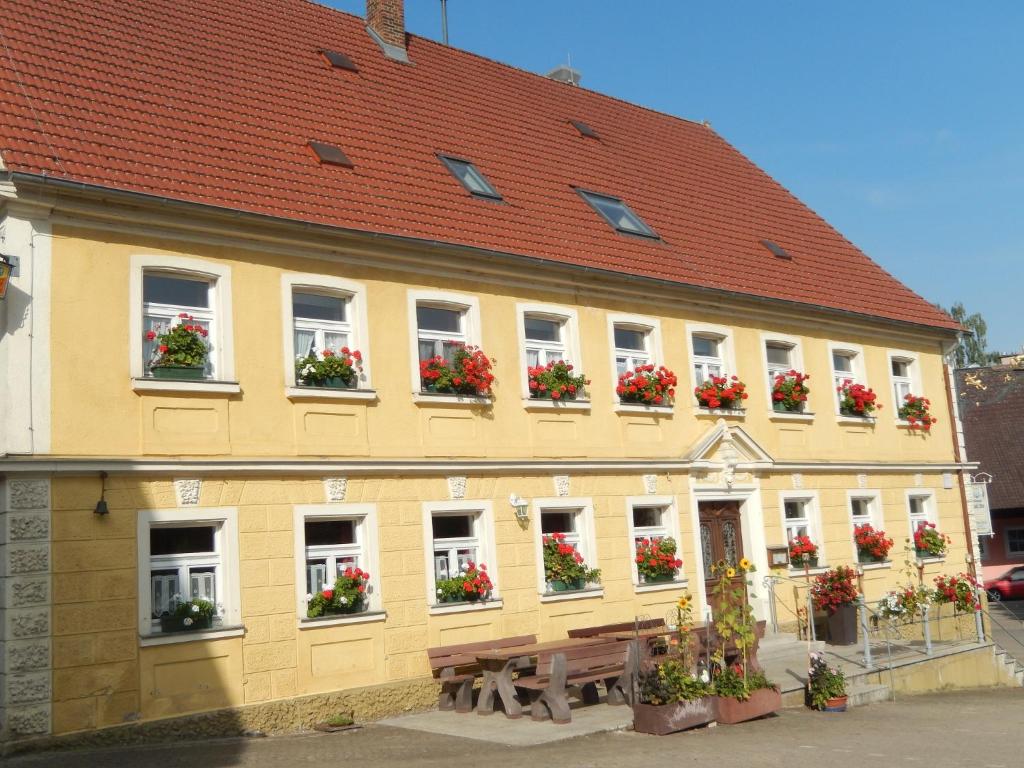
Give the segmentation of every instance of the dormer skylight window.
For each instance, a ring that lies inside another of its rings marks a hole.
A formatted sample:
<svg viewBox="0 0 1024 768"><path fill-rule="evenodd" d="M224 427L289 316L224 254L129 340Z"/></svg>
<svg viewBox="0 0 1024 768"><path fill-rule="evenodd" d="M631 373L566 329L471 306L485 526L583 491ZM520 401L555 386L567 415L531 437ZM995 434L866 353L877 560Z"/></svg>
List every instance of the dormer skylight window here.
<svg viewBox="0 0 1024 768"><path fill-rule="evenodd" d="M569 120L570 124L577 129L581 136L595 139L599 139L597 132L587 124L578 120Z"/></svg>
<svg viewBox="0 0 1024 768"><path fill-rule="evenodd" d="M330 63L332 67L347 70L354 72L358 72L358 68L352 60L346 54L339 52L324 49L321 52L325 59Z"/></svg>
<svg viewBox="0 0 1024 768"><path fill-rule="evenodd" d="M763 239L761 242L772 254L779 258L787 260L792 260L792 256L780 246L771 240Z"/></svg>
<svg viewBox="0 0 1024 768"><path fill-rule="evenodd" d="M446 156L439 156L448 169L473 196L496 200L502 200L501 196L476 167L470 161Z"/></svg>
<svg viewBox="0 0 1024 768"><path fill-rule="evenodd" d="M633 212L625 202L618 198L577 189L577 192L618 232L656 239L660 237L648 225Z"/></svg>

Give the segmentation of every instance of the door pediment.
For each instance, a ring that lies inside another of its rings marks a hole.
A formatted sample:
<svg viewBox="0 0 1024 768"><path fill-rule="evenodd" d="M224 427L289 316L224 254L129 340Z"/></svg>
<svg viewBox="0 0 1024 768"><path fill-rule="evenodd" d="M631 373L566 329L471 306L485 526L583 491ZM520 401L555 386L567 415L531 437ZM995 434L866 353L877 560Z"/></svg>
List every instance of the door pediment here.
<svg viewBox="0 0 1024 768"><path fill-rule="evenodd" d="M718 470L722 469L731 470L754 470L770 468L774 463L773 459L742 427L728 424L724 419L719 419L694 445L684 457L697 469Z"/></svg>

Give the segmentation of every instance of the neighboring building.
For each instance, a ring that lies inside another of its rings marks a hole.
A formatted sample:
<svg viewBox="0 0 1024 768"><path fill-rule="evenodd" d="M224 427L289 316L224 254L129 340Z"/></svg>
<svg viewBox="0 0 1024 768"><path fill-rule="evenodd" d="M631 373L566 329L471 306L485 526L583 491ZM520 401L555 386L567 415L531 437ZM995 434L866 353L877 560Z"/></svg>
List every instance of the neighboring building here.
<svg viewBox="0 0 1024 768"><path fill-rule="evenodd" d="M982 571L985 578L997 577L1012 565L1024 564L1024 363L956 370L956 387L968 458L979 465L978 474L985 473L992 478L987 487L993 535L980 537Z"/></svg>
<svg viewBox="0 0 1024 768"><path fill-rule="evenodd" d="M926 576L961 568L968 550L943 358L956 341L956 323L884 271L704 124L688 122L403 33L401 1L369 2L370 22L301 0L191 2L1 2L7 63L0 72L0 244L18 265L1 310L0 497L4 532L4 738L58 734L255 703L273 704L348 689L361 717L432 702L426 647L524 633L560 638L571 627L666 614L686 588L704 605L714 559L748 557L767 574L767 548L806 532L820 547L822 565L855 563L852 525L869 520L902 543L921 521L933 521L953 539L947 560L926 563ZM495 358L493 397L439 395L422 387L418 361L465 341ZM175 322L181 312L206 329L212 350L196 381L154 378L148 330ZM310 388L296 382L295 354L325 345L360 349L365 367L355 389ZM351 563L371 572L368 612L309 621L306 596ZM563 532L602 579L584 590L557 592L546 582L540 554L542 532ZM566 358L590 379L584 399L560 404L530 398L527 365ZM622 404L616 393L618 373L645 364L666 365L679 377L674 405ZM439 604L436 583L468 559L486 563L495 583L492 601ZM684 567L672 583L645 583L634 568L636 538L676 537ZM210 630L163 633L160 620L177 595L215 602L219 613ZM741 376L750 395L741 411L698 407L693 388L716 374ZM792 369L811 374L805 413L774 412L770 381ZM847 379L871 386L884 406L875 419L841 415L835 387ZM939 421L927 436L898 419L896 402L908 392L929 397ZM899 568L883 563L864 574L868 598L875 599L900 580ZM792 589L779 589L781 620L793 622ZM753 610L764 618L769 598L758 577Z"/></svg>

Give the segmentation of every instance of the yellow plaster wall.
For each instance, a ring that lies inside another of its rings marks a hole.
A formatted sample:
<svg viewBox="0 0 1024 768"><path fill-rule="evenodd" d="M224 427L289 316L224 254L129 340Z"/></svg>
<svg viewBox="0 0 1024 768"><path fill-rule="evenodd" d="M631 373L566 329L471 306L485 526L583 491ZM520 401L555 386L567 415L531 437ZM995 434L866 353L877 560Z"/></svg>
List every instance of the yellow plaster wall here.
<svg viewBox="0 0 1024 768"><path fill-rule="evenodd" d="M441 457L680 457L712 423L694 408L685 322L712 322L733 328L738 374L750 387L744 428L777 459L951 461L952 445L937 337L920 336L916 344L852 322L846 328L823 331L812 310L791 313L788 320L754 323L740 305L696 309L683 301L665 304L612 300L589 290L583 280L574 295L542 290L540 279L517 286L445 277L151 238L98 233L56 225L53 248L53 311L52 448L56 454L87 455ZM142 331L129 325L129 265L132 254L186 256L232 267L235 364L241 395L133 392L129 372L129 337ZM285 397L282 355L281 274L307 272L341 277L366 284L370 342L367 348L379 401L373 403L290 401ZM479 297L484 350L497 360L493 407L475 408L414 404L411 394L407 288L455 291ZM545 302L578 309L583 368L591 379L591 413L528 413L522 405L515 309L516 301ZM608 312L634 313L660 318L665 364L680 377L676 407L671 415L615 414L607 319ZM810 409L818 414L811 424L771 421L760 331L765 329L802 338L804 367L811 376ZM885 405L875 426L839 425L834 415L828 339L863 345L868 381ZM925 393L940 421L928 437L895 426L887 348L910 349L919 353Z"/></svg>

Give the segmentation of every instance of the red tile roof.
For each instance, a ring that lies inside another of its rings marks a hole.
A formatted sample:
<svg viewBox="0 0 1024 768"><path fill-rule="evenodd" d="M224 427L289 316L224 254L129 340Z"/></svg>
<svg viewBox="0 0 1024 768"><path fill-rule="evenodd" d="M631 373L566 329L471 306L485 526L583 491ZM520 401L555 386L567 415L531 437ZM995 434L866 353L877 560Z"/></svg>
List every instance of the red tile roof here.
<svg viewBox="0 0 1024 768"><path fill-rule="evenodd" d="M1024 386L1024 368L1003 365L990 367L957 370L955 377L960 414L964 429L967 460L980 462L980 470L993 476L988 489L990 506L993 510L1024 508Z"/></svg>
<svg viewBox="0 0 1024 768"><path fill-rule="evenodd" d="M5 61L0 69L0 155L10 171L55 176L94 185L363 231L427 239L946 328L956 327L953 320L898 282L709 128L529 73L415 36L409 36L410 66L387 59L365 30L362 19L302 0L0 0ZM574 192L573 185L620 197L663 238L663 243L617 234ZM471 198L435 156L439 152L471 159L505 199L501 204ZM352 160L354 169L318 164L308 142L334 143ZM320 49L344 52L356 62L358 73L330 67ZM760 242L772 239L793 256L792 262L776 258ZM583 138L569 120L590 124L601 139Z"/></svg>

